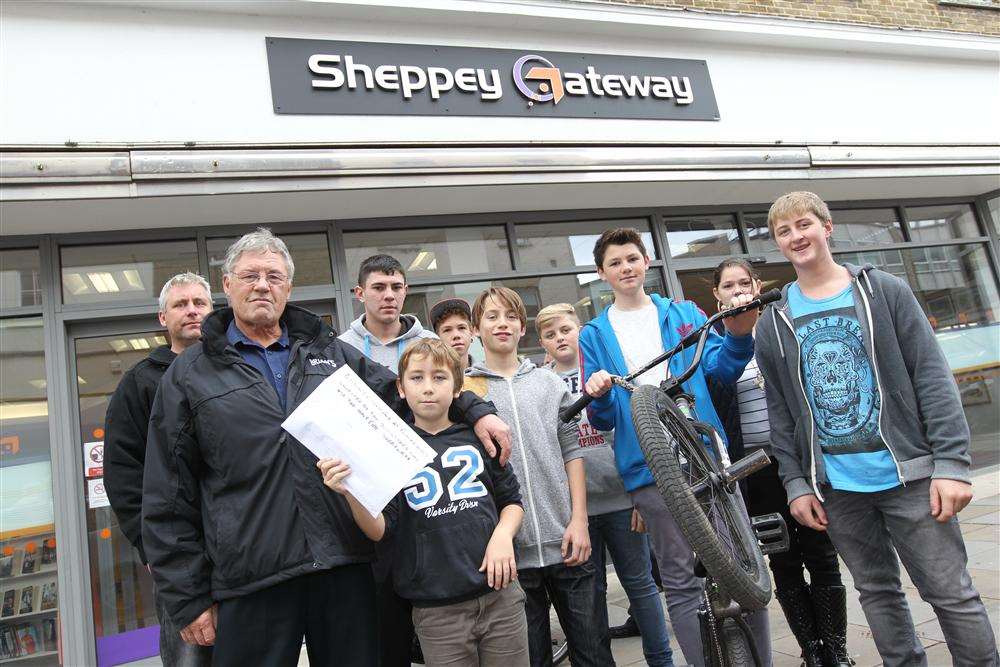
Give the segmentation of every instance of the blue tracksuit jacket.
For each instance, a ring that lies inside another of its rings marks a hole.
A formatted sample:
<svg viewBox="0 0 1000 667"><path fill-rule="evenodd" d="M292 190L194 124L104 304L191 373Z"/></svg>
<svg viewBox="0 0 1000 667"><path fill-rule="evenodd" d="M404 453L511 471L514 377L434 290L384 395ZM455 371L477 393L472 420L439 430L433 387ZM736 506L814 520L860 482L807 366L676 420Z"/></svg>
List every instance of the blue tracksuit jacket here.
<svg viewBox="0 0 1000 667"><path fill-rule="evenodd" d="M711 400L706 381L707 374L727 384L736 383L753 354L754 344L752 335L736 337L727 333L723 336L712 330L707 339L700 366L684 386L686 392L694 396L699 419L713 426L725 442L725 433ZM630 393L616 385L605 395L594 400L588 409L591 425L600 430L615 430L614 450L617 467L628 492L655 483L642 454L631 418ZM616 375L626 375L628 371L622 351L605 309L599 316L584 325L579 336L582 378L586 381L592 373L602 369ZM664 350L672 348L688 333L705 322L707 316L691 301L676 302L652 293L651 297L657 308ZM693 359L695 349L691 347L673 357L670 364L671 375L679 376Z"/></svg>

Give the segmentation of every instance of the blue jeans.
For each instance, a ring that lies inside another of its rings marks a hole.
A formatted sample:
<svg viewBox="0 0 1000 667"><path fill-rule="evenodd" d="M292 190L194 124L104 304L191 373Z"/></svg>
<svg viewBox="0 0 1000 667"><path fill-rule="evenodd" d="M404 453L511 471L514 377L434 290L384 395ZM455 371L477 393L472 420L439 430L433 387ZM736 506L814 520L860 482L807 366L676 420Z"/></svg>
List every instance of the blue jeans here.
<svg viewBox="0 0 1000 667"><path fill-rule="evenodd" d="M518 580L525 594L525 611L528 628L528 640L531 667L550 667L552 663L552 651L549 610L550 601L554 607L568 642L570 663L576 667L608 667L614 665L606 623L602 632L598 627L594 601L594 568L590 561L572 567L558 564L518 571Z"/></svg>
<svg viewBox="0 0 1000 667"><path fill-rule="evenodd" d="M668 632L663 607L650 570L650 552L647 535L630 530L632 510L626 509L589 517L589 530L592 548L592 559L595 569L595 600L600 626L606 633L608 628L605 547L609 551L619 579L629 599L631 613L639 628L645 660L652 667L672 667L673 663Z"/></svg>
<svg viewBox="0 0 1000 667"><path fill-rule="evenodd" d="M911 614L901 585L899 565L901 560L922 599L933 607L955 665L993 667L1000 664L996 642L986 610L967 570L967 556L957 517L940 524L930 514L930 479L921 479L884 491L868 493L837 491L826 485L823 489L830 537L851 573L880 655L886 667L928 665L927 657L916 634Z"/></svg>

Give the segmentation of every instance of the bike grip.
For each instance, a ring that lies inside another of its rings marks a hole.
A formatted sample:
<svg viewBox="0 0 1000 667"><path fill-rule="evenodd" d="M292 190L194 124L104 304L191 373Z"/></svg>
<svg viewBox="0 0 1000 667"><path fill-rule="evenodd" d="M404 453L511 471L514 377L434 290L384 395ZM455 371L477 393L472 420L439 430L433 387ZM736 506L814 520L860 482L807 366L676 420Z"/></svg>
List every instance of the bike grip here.
<svg viewBox="0 0 1000 667"><path fill-rule="evenodd" d="M772 289L758 297L761 307L776 301L780 299L782 295L781 290L777 289Z"/></svg>
<svg viewBox="0 0 1000 667"><path fill-rule="evenodd" d="M560 412L560 418L562 422L567 423L571 421L591 403L594 398L588 394L584 393L577 400L564 410Z"/></svg>

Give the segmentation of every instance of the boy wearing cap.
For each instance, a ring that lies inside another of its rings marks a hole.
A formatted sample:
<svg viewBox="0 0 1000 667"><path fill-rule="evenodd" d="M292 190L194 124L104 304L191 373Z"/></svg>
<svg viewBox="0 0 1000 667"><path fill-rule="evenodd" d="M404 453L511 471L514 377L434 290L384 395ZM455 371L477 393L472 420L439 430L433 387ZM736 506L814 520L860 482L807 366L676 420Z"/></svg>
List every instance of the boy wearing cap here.
<svg viewBox="0 0 1000 667"><path fill-rule="evenodd" d="M471 308L465 300L458 298L450 298L438 302L430 310L430 325L439 338L457 353L461 361L461 370L464 375L466 369L472 365L472 361L469 351L472 341Z"/></svg>

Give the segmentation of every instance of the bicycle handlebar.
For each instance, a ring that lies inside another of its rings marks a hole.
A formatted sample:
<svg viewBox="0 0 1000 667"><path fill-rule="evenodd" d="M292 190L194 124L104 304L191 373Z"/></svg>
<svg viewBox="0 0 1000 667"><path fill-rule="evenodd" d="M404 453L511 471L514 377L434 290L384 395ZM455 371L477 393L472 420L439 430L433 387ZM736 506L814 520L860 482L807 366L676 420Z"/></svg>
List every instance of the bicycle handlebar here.
<svg viewBox="0 0 1000 667"><path fill-rule="evenodd" d="M781 298L781 291L777 289L772 289L744 305L722 311L712 316L701 326L687 335L672 349L659 355L644 366L627 375L619 378L623 381L629 382L666 360L670 358L678 352L694 344L698 344L693 361L686 371L676 380L676 384L680 384L690 378L699 364L707 335L712 325L720 319L736 316L756 308L760 308ZM573 419L594 400L593 396L583 393L578 399L560 413L560 419L564 422L568 422Z"/></svg>

